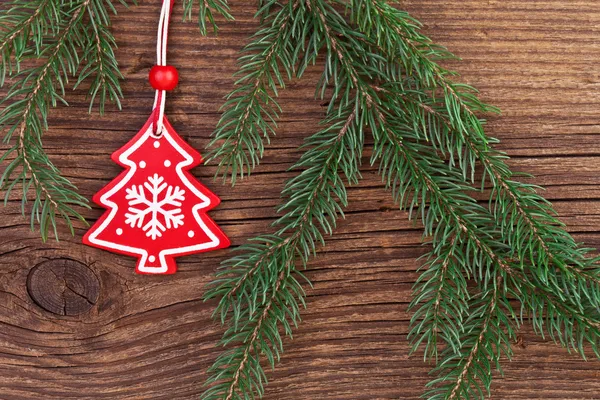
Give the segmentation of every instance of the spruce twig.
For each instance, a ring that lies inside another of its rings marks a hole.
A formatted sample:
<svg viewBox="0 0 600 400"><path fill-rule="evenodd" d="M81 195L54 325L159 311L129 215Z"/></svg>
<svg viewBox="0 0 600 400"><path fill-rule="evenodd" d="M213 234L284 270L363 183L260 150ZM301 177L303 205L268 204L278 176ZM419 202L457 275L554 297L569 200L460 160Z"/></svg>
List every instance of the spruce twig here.
<svg viewBox="0 0 600 400"><path fill-rule="evenodd" d="M246 388L253 387L260 395L265 380L263 368L260 362L263 353L273 367L283 348L279 328L281 324L286 334L291 335L291 325L299 322L299 304L303 304L304 292L294 276L303 276L296 268L297 261L306 266L307 259L314 253L314 241L322 242L323 238L319 226L315 225L315 216L326 215L328 220L317 218L321 228L330 234L341 211L339 204L347 205L345 186L340 175L341 170L349 182L356 183L358 176L358 157L362 150L362 143L358 138L355 107L351 103L340 116L335 115L326 120L327 127L310 138L306 144L311 146L294 168L303 168L302 174L287 182L284 192L288 200L281 208L287 212L275 224L282 227L272 236L258 238L253 242L241 247L245 254L233 258L222 266L223 272L206 294L205 299L220 297L220 302L215 312L223 321L232 320L221 342L225 345L238 344L234 349L221 355L210 369L212 386L203 394L202 399L238 399L247 397Z"/></svg>
<svg viewBox="0 0 600 400"><path fill-rule="evenodd" d="M414 21L382 0L371 2L371 29L381 29L382 25L397 34L394 47L383 46L385 54L407 68L415 68L415 72L424 79L420 90L442 87L445 97L444 104L433 103L426 105L418 103L428 114L446 127L446 135L430 135L435 129L424 130L424 135L450 154L459 154L459 149L465 150L464 158L469 160L469 165L460 163L465 176L473 173L475 160L480 161L493 188L490 194L490 207L502 229L507 229L508 245L516 250L515 256L524 264L529 263L539 266L540 278L559 288L562 283L551 269L559 268L571 275L574 279L569 281L571 292L595 302L600 298L600 271L597 266L598 258L589 256L590 249L581 248L568 233L564 231L556 217L556 212L544 198L535 192L538 187L513 180L514 174L504 161L506 155L490 148L490 143L497 143L496 139L485 136L482 121L474 115L476 111L493 110L468 93L471 89L454 83L449 79L450 74L429 57L431 49L429 39L416 35L410 24ZM367 18L359 16L366 6L364 2L357 0L355 18L358 24ZM409 65L406 58L399 60L397 47L410 54L415 63ZM430 102L434 95L433 91L425 101ZM426 126L425 115L418 119ZM414 43L426 43L420 47Z"/></svg>
<svg viewBox="0 0 600 400"><path fill-rule="evenodd" d="M65 77L61 65L67 65L72 74L77 68L77 58L74 48L81 44L78 37L74 32L90 0L86 0L72 9L69 20L62 29L62 33L51 46L46 49L47 59L43 65L33 70L23 72L28 75L23 82L29 86L18 87L14 86L7 97L9 99L25 94L24 100L16 102L5 108L0 116L0 126L13 125L5 139L10 140L13 131L16 130L16 144L13 148L17 156L5 171L0 182L0 187L8 187L6 200L13 186L10 182L11 174L19 165L23 169L13 183L23 179L25 189L32 186L36 194L32 216L32 226L35 216L41 227L42 238L46 241L49 226L55 227L55 214L61 215L72 230L71 217L82 219L81 215L72 209L71 205L86 206L86 200L75 192L71 184L65 179L61 177L58 171L50 162L42 149L41 130L35 130L45 123L46 108L50 99L55 105L57 99L62 100L54 85L64 88ZM23 190L23 202L26 201L27 190ZM38 109L44 121L39 120ZM30 183L25 183L28 175Z"/></svg>
<svg viewBox="0 0 600 400"><path fill-rule="evenodd" d="M237 88L229 94L222 108L224 110L213 138L208 146L211 150L207 157L207 162L219 159L217 175L222 174L225 180L229 175L233 186L237 176L241 179L259 164L264 152L264 141L270 142L270 135L275 133L276 122L279 117L280 108L277 100L278 88L285 88L285 79L292 79L299 53L298 47L306 41L306 31L301 29L303 25L295 23L304 19L304 9L296 0L285 5L263 22L264 27L255 34L252 41L246 46L239 60L241 67L237 75L242 75L236 82Z"/></svg>
<svg viewBox="0 0 600 400"><path fill-rule="evenodd" d="M430 400L445 399L482 398L486 395L480 384L488 390L491 382L492 370L494 365L498 366L500 357L504 354L510 357L510 340L514 339L514 331L507 312L513 312L509 303L503 300L502 291L502 277L498 276L494 285L476 296L469 311L469 317L465 323L465 333L461 340L464 346L458 353L450 352L446 358L446 362L440 364L439 369L444 370L445 364L450 365L447 369L447 374L431 382L428 386L436 386L426 395Z"/></svg>
<svg viewBox="0 0 600 400"><path fill-rule="evenodd" d="M0 157L0 161L11 159L0 179L0 188L5 189L5 204L16 185L22 187L22 212L25 213L30 190L35 194L31 210L31 225L39 224L42 239L46 241L51 230L57 238L57 217L62 218L73 233L72 219L78 219L85 222L78 210L79 207L88 207L86 199L77 193L75 186L52 164L44 150L42 136L47 127L47 122L50 109L60 103L66 104L65 91L70 76L77 77L76 88L88 78L93 77L90 87L90 108L98 101L101 113L107 100L118 103L121 92L119 81L121 77L114 52L116 43L108 28L110 24L109 11L116 12L111 1L97 0L62 1L55 2L42 0L31 2L16 0L7 13L0 18L1 27L0 46L3 61L0 73L4 83L4 76L16 72L12 78L14 82L3 101L4 107L0 113L0 128L5 129L4 143L15 143ZM19 69L22 63L34 59L42 59L42 64L23 70Z"/></svg>
<svg viewBox="0 0 600 400"><path fill-rule="evenodd" d="M442 68L437 62L454 56L419 32L419 23L407 14L388 5L384 0L304 0L294 7L302 8L296 21L312 44L305 54L325 53L323 73L317 87L318 96L330 96L328 115L344 114L350 105L356 108L357 138L362 142L365 131L372 134L375 144L371 163L378 162L384 181L401 207L424 223L424 236L431 241L432 249L415 289L410 337L415 350L425 345L425 358L435 358L438 376L430 383L430 398L483 398L490 387L493 368L500 368L501 355L511 355L510 342L524 318L530 316L538 333L548 333L558 342L583 354L583 342L587 342L597 354L600 292L596 284L598 277L597 258L588 256L591 250L580 248L568 235L545 200L535 192L536 187L515 181L503 154L492 149L497 140L486 136L477 113L498 111L478 100L473 89L449 80L455 74ZM255 347L253 361L239 355L249 346L243 327L250 321L260 321L273 288L282 288L276 275L290 269L288 254L297 252L296 243L277 235L257 237L258 244L241 246L240 254L225 262L207 297L221 297L217 313L227 328L223 343L232 347L215 362L206 399L261 397L266 379L258 358L263 345ZM262 158L263 145L245 148L245 156L228 158L217 140L214 159L227 160L226 176L241 169L250 171L256 164L246 160ZM477 185L483 187L487 181L493 187L488 210L471 196L477 164L483 165L486 175ZM269 29L269 21L293 2L279 5L267 1L261 2L262 29ZM303 225L297 222L301 207L277 222L289 223L284 232L302 237ZM273 54L259 51L240 61L243 68L260 68ZM331 234L330 212L310 214L323 233ZM305 265L305 251L314 251L323 238L320 232L303 244L305 250L297 255ZM289 195L314 182L314 176L302 171ZM270 334L279 334L277 320L289 335L289 323L271 316ZM339 203L323 194L314 198L336 212ZM237 123L241 119L224 112L222 125ZM521 313L515 313L509 301L516 298L522 305ZM242 126L238 137L257 137ZM279 73L274 68L263 75L270 80ZM292 36L289 46L304 49ZM265 356L274 365L272 349ZM283 348L277 339L277 357ZM230 361L244 359L233 368ZM326 151L318 145L311 152ZM241 376L254 378L240 383ZM296 323L296 308L290 309ZM231 391L232 382L241 389Z"/></svg>

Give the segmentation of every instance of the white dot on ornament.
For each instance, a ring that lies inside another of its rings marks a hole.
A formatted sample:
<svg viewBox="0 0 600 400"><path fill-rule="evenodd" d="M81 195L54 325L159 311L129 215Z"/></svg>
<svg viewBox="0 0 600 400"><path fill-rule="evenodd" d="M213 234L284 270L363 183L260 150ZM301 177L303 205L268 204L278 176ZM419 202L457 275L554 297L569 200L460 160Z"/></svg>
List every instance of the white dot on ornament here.
<svg viewBox="0 0 600 400"><path fill-rule="evenodd" d="M119 228L116 230L116 234L118 235L122 235L123 233L123 229Z"/></svg>
<svg viewBox="0 0 600 400"><path fill-rule="evenodd" d="M188 232L188 237L192 238L193 237L195 236L195 232L191 230Z"/></svg>
<svg viewBox="0 0 600 400"><path fill-rule="evenodd" d="M139 167L143 169L144 168L146 167L146 162L144 161L140 161L139 166Z"/></svg>
<svg viewBox="0 0 600 400"><path fill-rule="evenodd" d="M154 256L149 256L148 260L151 262L154 262L156 259L156 257Z"/></svg>
<svg viewBox="0 0 600 400"><path fill-rule="evenodd" d="M158 148L160 147L160 143L159 141L155 141L153 145L154 145L154 148Z"/></svg>
<svg viewBox="0 0 600 400"><path fill-rule="evenodd" d="M165 160L164 162L164 166L166 167L170 167L171 165L171 164L170 160Z"/></svg>

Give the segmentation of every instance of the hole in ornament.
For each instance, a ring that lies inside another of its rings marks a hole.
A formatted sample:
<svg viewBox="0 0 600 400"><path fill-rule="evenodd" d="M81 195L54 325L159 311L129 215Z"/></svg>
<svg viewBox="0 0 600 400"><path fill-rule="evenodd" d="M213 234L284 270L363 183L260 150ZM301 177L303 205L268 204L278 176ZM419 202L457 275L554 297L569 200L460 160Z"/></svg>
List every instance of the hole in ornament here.
<svg viewBox="0 0 600 400"><path fill-rule="evenodd" d="M153 145L154 145L154 148L158 148L160 147L160 143L159 141L155 141Z"/></svg>
<svg viewBox="0 0 600 400"><path fill-rule="evenodd" d="M121 235L123 234L123 230L120 228L119 227L116 231L117 235Z"/></svg>
<svg viewBox="0 0 600 400"><path fill-rule="evenodd" d="M146 167L146 162L144 161L142 161L139 163L139 167L143 169L144 168Z"/></svg>
<svg viewBox="0 0 600 400"><path fill-rule="evenodd" d="M154 262L156 261L156 257L154 256L149 256L149 260L150 262Z"/></svg>
<svg viewBox="0 0 600 400"><path fill-rule="evenodd" d="M166 167L170 167L171 165L171 164L170 160L165 160L164 162L164 166Z"/></svg>
<svg viewBox="0 0 600 400"><path fill-rule="evenodd" d="M188 233L188 237L192 238L193 236L194 238L195 232L191 230L190 230Z"/></svg>
<svg viewBox="0 0 600 400"><path fill-rule="evenodd" d="M30 272L27 279L27 288L29 295L37 305L50 312L58 315L73 316L85 313L94 307L98 300L100 289L100 282L94 273L86 264L70 259L52 259L36 265Z"/></svg>

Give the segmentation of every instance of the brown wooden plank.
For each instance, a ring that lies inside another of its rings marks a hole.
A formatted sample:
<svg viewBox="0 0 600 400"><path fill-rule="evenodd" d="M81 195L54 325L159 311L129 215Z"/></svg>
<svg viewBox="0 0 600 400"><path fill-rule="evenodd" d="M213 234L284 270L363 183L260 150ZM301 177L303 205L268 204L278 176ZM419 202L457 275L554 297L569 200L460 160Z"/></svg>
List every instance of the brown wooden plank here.
<svg viewBox="0 0 600 400"><path fill-rule="evenodd" d="M177 275L166 277L136 276L133 272L134 260L83 246L80 242L85 227L79 226L74 239L63 232L63 241L43 244L20 215L16 196L0 214L0 399L194 399L201 393L205 372L220 350L215 346L223 330L209 318L215 303L200 301L204 287L227 251L183 258ZM461 72L463 81L479 88L484 99L502 108L504 115L490 117L488 133L503 140L500 147L510 153L514 168L534 173L577 238L592 246L600 247L600 106L600 11L596 0L503 0L405 0L401 5L424 22L426 32L464 59L450 65ZM422 362L420 353L409 357L407 308L418 264L414 259L428 250L420 244L420 233L393 204L365 158L363 182L350 190L348 216L307 271L315 289L308 290L308 307L293 340L286 340L286 352L278 368L271 374L265 399L414 399L422 393L430 366ZM125 74L123 112L110 108L106 116L88 115L83 92L68 93L72 107L54 110L45 143L52 159L88 198L120 172L108 155L130 139L147 117L154 97L145 79L152 62L158 2L144 2L114 19L114 31L120 46L118 55ZM232 1L236 23L223 23L219 37L200 38L195 24L182 24L180 7L176 9L170 45L170 62L178 67L183 81L170 98L167 110L176 129L196 148L203 149L218 119L222 98L232 87L236 53L256 26L253 3ZM194 171L224 201L212 214L237 246L258 232L268 232L283 183L290 174L285 171L297 157L302 138L316 129L324 110L312 96L319 68L312 68L302 81L293 81L282 95L284 111L279 133L256 172L234 188L210 181L214 166L202 166ZM537 337L526 326L515 349L515 356L492 386L494 399L600 399L600 362L585 362L555 345ZM89 267L99 282L100 292L91 310L78 314L56 315L33 303L26 285L30 270L43 261L70 259ZM92 222L103 212L97 207L84 214Z"/></svg>

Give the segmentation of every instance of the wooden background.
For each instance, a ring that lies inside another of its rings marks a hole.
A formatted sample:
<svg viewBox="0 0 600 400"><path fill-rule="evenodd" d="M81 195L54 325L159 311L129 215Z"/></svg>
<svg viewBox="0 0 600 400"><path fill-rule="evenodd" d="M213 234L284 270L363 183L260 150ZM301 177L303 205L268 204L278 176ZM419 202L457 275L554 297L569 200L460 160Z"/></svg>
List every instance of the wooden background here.
<svg viewBox="0 0 600 400"><path fill-rule="evenodd" d="M220 351L215 346L223 330L209 318L215 303L202 303L203 289L227 251L181 258L177 275L166 277L135 276L133 259L82 246L83 226L70 238L63 228L63 240L42 244L37 233L31 233L15 199L0 211L0 399L194 399L201 393L206 370ZM598 0L404 0L401 5L424 22L426 32L465 60L451 65L462 73L462 80L479 88L484 99L502 108L503 116L492 118L487 132L502 139L501 148L509 152L513 168L534 173L576 238L594 247L600 247L600 11ZM415 259L427 250L420 243L421 230L407 222L405 213L396 210L373 169L365 163L363 183L351 189L347 216L307 272L315 287L308 291L308 307L293 340L286 340L286 352L277 369L271 373L265 399L415 399L422 393L430 366L423 363L420 354L409 356L407 307L418 265ZM72 108L61 107L52 113L51 128L45 139L51 158L88 198L120 172L108 156L132 137L147 119L154 96L145 78L153 60L159 1L146 1L114 18L114 31L120 47L118 54L125 77L123 112L110 108L106 116L89 115L82 92L68 93ZM183 80L168 102L167 112L179 133L198 149L203 149L218 119L223 96L232 88L236 53L256 27L253 2L231 0L237 22L223 23L219 37L201 38L194 23L181 23L181 9L176 9L170 45L170 62L178 67ZM324 110L312 96L318 71L315 67L301 82L292 82L282 94L284 111L279 133L256 173L233 188L210 181L215 168L201 165L194 173L222 198L222 205L210 213L237 246L258 232L268 232L288 167L297 159L302 138L315 130ZM494 380L493 399L600 399L600 361L586 362L524 329L516 345L514 360L505 363L505 377ZM96 206L84 215L92 222L103 212Z"/></svg>

